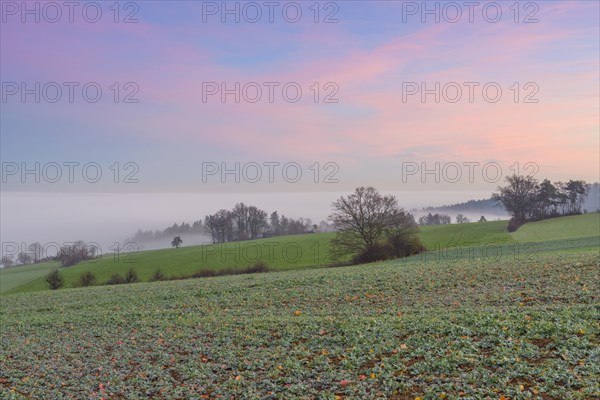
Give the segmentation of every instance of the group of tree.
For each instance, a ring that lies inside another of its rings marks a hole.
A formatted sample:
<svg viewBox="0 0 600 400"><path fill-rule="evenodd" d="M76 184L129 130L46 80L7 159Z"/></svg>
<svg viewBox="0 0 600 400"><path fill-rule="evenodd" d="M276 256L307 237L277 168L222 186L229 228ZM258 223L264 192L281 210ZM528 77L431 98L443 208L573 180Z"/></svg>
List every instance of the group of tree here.
<svg viewBox="0 0 600 400"><path fill-rule="evenodd" d="M214 214L207 215L204 220L204 226L206 231L210 236L213 243L222 243L245 240L250 240L265 237L297 234L301 234L315 231L317 227L313 225L310 219L301 218L297 219L288 218L283 215L280 217L277 211L271 213L269 219L267 212L254 206L249 206L239 202L232 210L228 210L222 209Z"/></svg>
<svg viewBox="0 0 600 400"><path fill-rule="evenodd" d="M205 234L205 229L200 219L191 224L184 222L180 224L174 223L173 225L162 230L154 230L156 231L149 230L143 231L139 229L133 236L133 237L127 240L128 242L141 243L168 238L175 236L179 236L187 234Z"/></svg>
<svg viewBox="0 0 600 400"><path fill-rule="evenodd" d="M544 179L541 183L536 179L530 176L511 175L505 178L507 185L503 187L498 187L498 193L493 193L493 199L502 204L507 211L511 214L512 218L509 224L509 230L514 231L525 222L539 220L558 216L580 214L582 210L582 206L592 186L581 180L570 180L566 182L559 182L551 183L548 179Z"/></svg>
<svg viewBox="0 0 600 400"><path fill-rule="evenodd" d="M341 259L350 258L353 263L361 263L403 257L420 252L424 249L417 236L418 228L413 216L398 205L397 199L390 195L381 195L374 187L359 187L351 194L345 197L341 197L332 204L332 212L329 219L336 228L337 232L331 243L331 254L334 259Z"/></svg>
<svg viewBox="0 0 600 400"><path fill-rule="evenodd" d="M457 224L468 223L470 222L470 219L462 214L458 214L456 217L456 222ZM483 216L481 217L485 219Z"/></svg>
<svg viewBox="0 0 600 400"><path fill-rule="evenodd" d="M24 265L46 261L52 259L52 257L47 257L44 253L44 249L40 242L36 242L29 245L25 251L21 251L15 255L16 257L11 254L5 254L1 257L0 262L4 267L9 268L13 266L20 265Z"/></svg>
<svg viewBox="0 0 600 400"><path fill-rule="evenodd" d="M468 212L477 213L500 214L505 214L506 210L492 198L487 199L477 200L470 200L465 202L435 207L424 207L422 211L435 212Z"/></svg>
<svg viewBox="0 0 600 400"><path fill-rule="evenodd" d="M299 219L288 218L283 214L280 218L276 210L275 212L271 213L269 220L270 221L269 228L265 233L265 236L278 236L300 234L319 231L319 227L313 225L311 220L307 218L297 218ZM320 225L323 229L324 225L323 220ZM325 229L329 229L326 226Z"/></svg>
<svg viewBox="0 0 600 400"><path fill-rule="evenodd" d="M451 218L449 215L441 214L435 213L437 214L428 213L428 214L423 216L419 218L419 225L439 225L450 224L451 222Z"/></svg>
<svg viewBox="0 0 600 400"><path fill-rule="evenodd" d="M98 248L93 245L89 245L82 241L77 241L72 244L61 246L55 258L55 260L60 262L63 267L71 266L79 263L83 261L94 259L98 253Z"/></svg>
<svg viewBox="0 0 600 400"><path fill-rule="evenodd" d="M45 253L46 249L38 242L33 243L27 247L27 251L22 251L17 254L16 259L11 254L6 254L1 257L0 263L6 268L18 265L25 265L35 263L51 261L59 261L62 267L71 266L77 264L82 261L90 260L96 258L99 252L97 246L87 244L83 241L76 241L71 244L67 244L60 247L55 255L50 256Z"/></svg>

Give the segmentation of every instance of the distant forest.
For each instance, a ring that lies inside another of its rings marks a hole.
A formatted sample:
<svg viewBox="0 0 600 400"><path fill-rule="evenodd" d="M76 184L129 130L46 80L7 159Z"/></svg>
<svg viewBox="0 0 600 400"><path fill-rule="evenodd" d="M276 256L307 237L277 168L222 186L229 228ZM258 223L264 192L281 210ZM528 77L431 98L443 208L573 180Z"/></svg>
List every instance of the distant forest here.
<svg viewBox="0 0 600 400"><path fill-rule="evenodd" d="M273 236L279 236L319 232L333 231L332 226L323 221L318 225L314 225L309 218L290 218L275 211L270 214L254 206L238 203L230 210L222 209L215 213L208 215L202 220L198 220L191 223L184 222L180 224L176 223L162 230L138 230L128 241L140 243L169 239L169 242L175 236L183 236L187 234L205 235L211 239L213 243L221 243L242 240L248 240Z"/></svg>
<svg viewBox="0 0 600 400"><path fill-rule="evenodd" d="M129 241L140 243L158 240L171 240L175 236L182 236L188 234L205 235L211 239L213 243L218 243L264 237L308 233L313 232L327 232L334 231L334 227L325 221L321 221L318 225L314 225L310 219L304 218L293 219L279 214L276 210L270 214L253 206L238 203L232 210L221 210L202 219L189 223L174 224L162 230L138 230ZM480 214L509 214L503 206L490 197L489 199L471 200L465 202L435 207L423 207L423 211L431 212L433 211L462 213L469 212ZM600 183L587 184L588 193L581 207L583 212L592 212L600 210ZM451 223L445 220L438 223ZM429 224L420 221L423 226Z"/></svg>
<svg viewBox="0 0 600 400"><path fill-rule="evenodd" d="M498 214L508 214L505 208L495 200L490 197L489 199L475 200L470 200L466 202L440 206L436 207L431 206L422 208L423 211L435 211L476 212ZM583 202L581 208L582 212L591 212L600 211L600 183L587 184L587 196Z"/></svg>
<svg viewBox="0 0 600 400"><path fill-rule="evenodd" d="M465 212L470 211L475 212L499 214L508 214L504 207L496 201L490 197L489 199L477 200L470 200L466 202L449 205L445 205L437 207L426 207L422 209L425 211L448 211Z"/></svg>

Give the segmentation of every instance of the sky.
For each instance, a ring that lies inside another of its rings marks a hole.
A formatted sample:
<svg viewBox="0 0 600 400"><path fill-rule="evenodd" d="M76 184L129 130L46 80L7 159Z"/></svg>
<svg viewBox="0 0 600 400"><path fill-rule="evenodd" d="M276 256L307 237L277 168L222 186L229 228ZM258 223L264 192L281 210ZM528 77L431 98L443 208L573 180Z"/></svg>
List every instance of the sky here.
<svg viewBox="0 0 600 400"><path fill-rule="evenodd" d="M406 207L437 205L489 195L502 181L502 177L516 172L554 181L573 179L600 181L599 3L595 1L544 1L456 2L438 1L239 2L161 1L125 2L1 2L0 36L2 200L2 238L31 236L44 226L44 236L93 236L89 229L99 223L92 215L112 215L133 231L140 226L165 227L160 224L192 215L174 202L199 202L197 219L214 210L208 207L229 208L246 197L269 204L277 196L287 215L325 217L335 197L361 185L372 185L384 191L406 194ZM64 235L45 227L54 226L62 215L80 220L82 228ZM152 199L137 213L129 199ZM307 205L309 199L323 198L322 209ZM45 207L45 212L33 219L33 207ZM217 203L201 195L222 196ZM54 195L71 201L54 202ZM94 204L92 212L83 205Z"/></svg>

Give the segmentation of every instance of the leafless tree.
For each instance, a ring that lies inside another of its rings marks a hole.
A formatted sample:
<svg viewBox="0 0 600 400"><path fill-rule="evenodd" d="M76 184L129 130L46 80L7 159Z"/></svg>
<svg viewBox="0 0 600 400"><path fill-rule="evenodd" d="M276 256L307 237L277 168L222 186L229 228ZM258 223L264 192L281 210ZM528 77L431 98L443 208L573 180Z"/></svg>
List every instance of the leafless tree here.
<svg viewBox="0 0 600 400"><path fill-rule="evenodd" d="M13 266L14 264L13 258L12 255L5 255L1 258L0 262L4 267L8 268Z"/></svg>
<svg viewBox="0 0 600 400"><path fill-rule="evenodd" d="M494 193L492 198L501 203L508 212L512 214L517 224L523 223L535 213L535 207L537 200L537 180L530 176L526 176L512 175L505 178L508 185L504 187L498 187L499 193Z"/></svg>
<svg viewBox="0 0 600 400"><path fill-rule="evenodd" d="M43 255L43 246L38 242L36 242L31 244L28 248L33 258L33 263L37 263L42 259Z"/></svg>
<svg viewBox="0 0 600 400"><path fill-rule="evenodd" d="M31 264L33 260L33 257L28 252L24 252L22 251L18 253L17 258L18 262L21 264Z"/></svg>
<svg viewBox="0 0 600 400"><path fill-rule="evenodd" d="M249 234L251 239L255 239L259 237L261 233L265 230L268 225L267 220L267 214L265 211L261 210L254 206L250 206L248 209L248 226Z"/></svg>
<svg viewBox="0 0 600 400"><path fill-rule="evenodd" d="M348 256L354 256L368 253L379 245L391 243L402 246L408 244L414 239L414 235L417 231L417 227L413 217L399 206L396 197L388 195L383 196L374 187L359 187L350 195L340 198L332 204L333 211L329 218L337 230L336 236L332 241L332 257L337 258ZM400 255L396 250L402 252L406 250L395 248L392 256Z"/></svg>

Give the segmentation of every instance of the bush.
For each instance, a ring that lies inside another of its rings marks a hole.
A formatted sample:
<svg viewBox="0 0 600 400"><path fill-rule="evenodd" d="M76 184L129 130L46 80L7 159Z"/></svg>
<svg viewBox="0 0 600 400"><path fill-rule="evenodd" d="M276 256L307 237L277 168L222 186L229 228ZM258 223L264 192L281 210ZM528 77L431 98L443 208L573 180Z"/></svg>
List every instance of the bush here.
<svg viewBox="0 0 600 400"><path fill-rule="evenodd" d="M384 241L377 242L355 255L352 259L352 264L360 264L399 258L405 257L425 251L425 248L416 237L406 239L401 236L393 236Z"/></svg>
<svg viewBox="0 0 600 400"><path fill-rule="evenodd" d="M117 272L110 277L106 283L108 285L124 284L125 283L125 279L120 275Z"/></svg>
<svg viewBox="0 0 600 400"><path fill-rule="evenodd" d="M392 258L392 248L388 242L378 242L369 246L365 249L359 253L355 255L352 259L352 264L360 264L386 260Z"/></svg>
<svg viewBox="0 0 600 400"><path fill-rule="evenodd" d="M162 273L160 269L157 269L153 274L150 280L150 281L154 282L155 281L161 281L166 279L165 275Z"/></svg>
<svg viewBox="0 0 600 400"><path fill-rule="evenodd" d="M125 282L128 283L135 283L139 281L138 275L137 274L133 268L130 268L126 274L125 278Z"/></svg>
<svg viewBox="0 0 600 400"><path fill-rule="evenodd" d="M265 262L260 261L249 267L243 272L246 273L261 273L268 272L271 270Z"/></svg>
<svg viewBox="0 0 600 400"><path fill-rule="evenodd" d="M513 217L513 218L510 219L508 225L508 232L513 232L517 230L522 224L524 223L518 220Z"/></svg>
<svg viewBox="0 0 600 400"><path fill-rule="evenodd" d="M90 286L94 284L96 282L96 278L94 274L90 271L86 271L81 274L79 280L80 285L84 287Z"/></svg>
<svg viewBox="0 0 600 400"><path fill-rule="evenodd" d="M232 268L227 268L218 270L208 269L203 269L191 275L190 278L210 277L230 275L234 275L247 274L268 272L271 270L266 263L262 262L258 262L253 265L242 269ZM182 279L186 279L183 276Z"/></svg>
<svg viewBox="0 0 600 400"><path fill-rule="evenodd" d="M54 290L58 289L63 286L64 282L57 269L53 269L46 277L46 281L50 289Z"/></svg>

